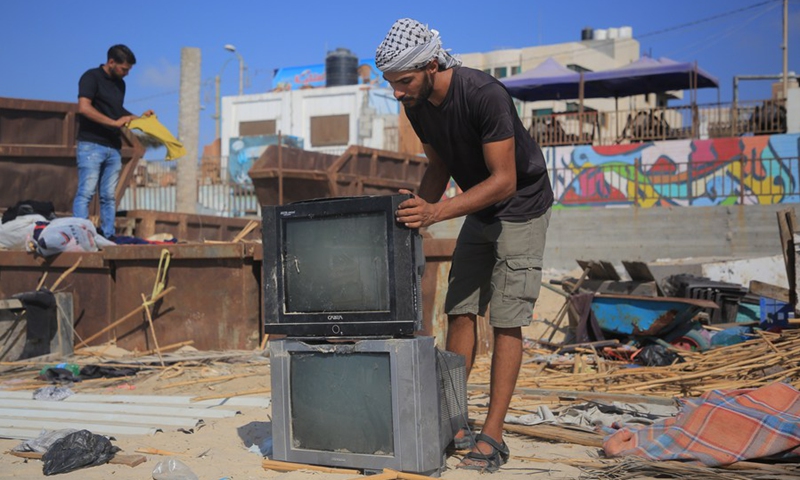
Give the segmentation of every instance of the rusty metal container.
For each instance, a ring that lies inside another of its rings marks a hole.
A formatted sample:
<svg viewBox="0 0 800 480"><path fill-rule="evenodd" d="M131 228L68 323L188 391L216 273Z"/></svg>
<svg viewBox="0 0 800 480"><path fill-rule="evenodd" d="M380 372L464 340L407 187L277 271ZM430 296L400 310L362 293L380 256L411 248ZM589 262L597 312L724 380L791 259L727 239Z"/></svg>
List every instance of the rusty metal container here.
<svg viewBox="0 0 800 480"><path fill-rule="evenodd" d="M143 238L148 238L155 234L164 233L170 234L180 242L230 241L237 237L250 222L256 221L258 225L241 238L245 240L260 241L261 237L260 220L251 220L240 218L220 217L216 216L142 210L131 210L124 212L124 217L116 217L117 230L121 234Z"/></svg>
<svg viewBox="0 0 800 480"><path fill-rule="evenodd" d="M72 293L73 301L73 314L76 339L86 338L111 323L113 281L110 267L106 262L102 252L66 253L47 259L22 251L0 251L0 298L11 298L14 294L36 290L43 276L47 274L42 286L49 289L62 274L81 259L77 269L64 278L58 289Z"/></svg>
<svg viewBox="0 0 800 480"><path fill-rule="evenodd" d="M56 212L63 214L71 211L78 180L75 145L77 104L73 103L29 100L0 97L0 210L4 210L23 200L53 201ZM126 132L123 136L122 160L123 166L116 194L117 202L121 199L144 149L132 133ZM90 206L90 214L97 214L97 199Z"/></svg>
<svg viewBox="0 0 800 480"><path fill-rule="evenodd" d="M164 275L166 287L176 288L155 304L152 311L154 327L159 346L193 340L195 348L203 350L252 349L258 348L261 336L260 283L261 245L236 243L158 246L124 246L108 247L103 251L106 261L114 268L113 312L116 320L142 305L142 295L151 296L157 279ZM118 345L128 349L151 350L155 348L144 314L118 327L115 332ZM162 273L158 272L162 249L169 252L169 263Z"/></svg>
<svg viewBox="0 0 800 480"><path fill-rule="evenodd" d="M248 173L254 185L257 198L262 205L280 205L302 200L346 196L395 194L402 188L416 192L427 164L426 157L410 155L358 146L351 146L339 157L318 152L313 152L284 146L270 145L254 164Z"/></svg>
<svg viewBox="0 0 800 480"><path fill-rule="evenodd" d="M76 347L82 339L89 338L142 305L142 294L151 297L157 277L163 279L166 286L176 288L155 305L152 311L156 336L160 346L192 340L196 348L207 350L252 349L257 347L261 338L260 289L261 247L252 243L221 243L217 244L187 244L163 246L145 245L108 247L101 252L81 253L64 253L47 260L25 252L0 251L0 298L10 298L17 293L35 290L46 271L47 277L43 287L50 287L59 276L81 259L80 264L59 284L59 289L73 294ZM144 311L140 311L130 318L89 343L94 346L114 339L123 348L142 351L152 350L154 346ZM162 262L162 277L158 277L162 250L169 251L169 263Z"/></svg>

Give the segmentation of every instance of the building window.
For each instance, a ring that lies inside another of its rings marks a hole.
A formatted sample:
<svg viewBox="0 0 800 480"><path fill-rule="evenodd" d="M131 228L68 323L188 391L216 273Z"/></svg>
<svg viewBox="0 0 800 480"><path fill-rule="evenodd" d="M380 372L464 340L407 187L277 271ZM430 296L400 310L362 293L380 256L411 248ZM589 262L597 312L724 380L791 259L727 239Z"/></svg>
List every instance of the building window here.
<svg viewBox="0 0 800 480"><path fill-rule="evenodd" d="M507 68L505 67L496 67L494 70L494 77L497 78L503 78L507 76Z"/></svg>
<svg viewBox="0 0 800 480"><path fill-rule="evenodd" d="M337 115L310 117L310 141L312 147L337 146L346 146L349 142L349 114Z"/></svg>
<svg viewBox="0 0 800 480"><path fill-rule="evenodd" d="M510 75L512 76L517 74L520 73L521 69L521 67L517 66L511 66Z"/></svg>
<svg viewBox="0 0 800 480"><path fill-rule="evenodd" d="M249 121L239 123L239 136L249 136L270 135L274 135L276 132L276 120L271 120Z"/></svg>
<svg viewBox="0 0 800 480"><path fill-rule="evenodd" d="M483 69L482 71L487 74L491 75L492 73L491 69L487 68L488 69Z"/></svg>

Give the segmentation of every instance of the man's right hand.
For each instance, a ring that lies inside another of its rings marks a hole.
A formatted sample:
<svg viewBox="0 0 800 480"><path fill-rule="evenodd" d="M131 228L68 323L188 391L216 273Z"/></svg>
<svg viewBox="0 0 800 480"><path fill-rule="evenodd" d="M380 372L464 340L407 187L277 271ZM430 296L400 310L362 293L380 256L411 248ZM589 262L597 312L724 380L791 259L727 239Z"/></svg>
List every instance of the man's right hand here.
<svg viewBox="0 0 800 480"><path fill-rule="evenodd" d="M116 127L121 128L126 125L131 121L139 117L132 115L127 115L122 117L121 117L114 122Z"/></svg>

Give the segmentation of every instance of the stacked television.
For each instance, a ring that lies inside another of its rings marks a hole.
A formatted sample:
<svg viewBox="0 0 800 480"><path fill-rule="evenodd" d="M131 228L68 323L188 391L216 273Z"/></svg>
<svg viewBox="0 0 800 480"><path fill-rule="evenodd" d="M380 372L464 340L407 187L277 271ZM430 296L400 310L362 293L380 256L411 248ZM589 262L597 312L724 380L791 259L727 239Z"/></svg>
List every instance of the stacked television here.
<svg viewBox="0 0 800 480"><path fill-rule="evenodd" d="M409 195L390 195L323 199L278 206L263 206L263 247L264 330L268 334L282 334L286 337L270 342L274 460L357 469L373 472L386 468L435 476L443 470L445 449L466 418L466 377L463 357L435 348L433 337L415 336L422 326L422 301L421 286L424 261L420 232L395 222L395 210Z"/></svg>

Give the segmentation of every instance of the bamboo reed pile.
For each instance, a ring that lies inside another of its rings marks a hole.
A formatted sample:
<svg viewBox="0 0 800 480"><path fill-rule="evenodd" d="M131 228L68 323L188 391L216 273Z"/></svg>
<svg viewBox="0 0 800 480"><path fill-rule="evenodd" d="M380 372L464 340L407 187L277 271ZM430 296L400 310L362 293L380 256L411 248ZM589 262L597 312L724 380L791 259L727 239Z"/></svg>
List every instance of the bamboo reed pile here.
<svg viewBox="0 0 800 480"><path fill-rule="evenodd" d="M684 462L674 461L649 461L632 455L615 461L598 461L594 464L575 465L582 470L580 478L587 480L624 480L634 478L691 478L695 480L781 480L799 477L800 471L797 464L775 465L751 462L739 462L723 467L712 467Z"/></svg>
<svg viewBox="0 0 800 480"><path fill-rule="evenodd" d="M523 388L621 393L671 397L697 396L708 390L754 388L782 380L800 388L800 330L786 330L779 334L761 333L757 337L740 344L715 348L704 352L692 352L676 350L686 361L666 366L651 367L637 366L629 363L605 359L591 351L575 354L572 359L549 362L523 362L517 386ZM488 385L489 358L479 358L470 378L470 384Z"/></svg>

